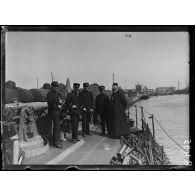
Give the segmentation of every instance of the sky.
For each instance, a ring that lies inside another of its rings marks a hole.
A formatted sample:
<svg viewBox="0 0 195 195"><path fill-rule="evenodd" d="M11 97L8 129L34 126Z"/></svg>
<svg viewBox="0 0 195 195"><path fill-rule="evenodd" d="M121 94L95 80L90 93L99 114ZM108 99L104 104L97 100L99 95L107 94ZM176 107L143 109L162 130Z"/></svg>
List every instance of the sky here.
<svg viewBox="0 0 195 195"><path fill-rule="evenodd" d="M115 81L123 88L129 89L135 87L135 84L139 83L151 88L167 86L178 86L178 80L180 83L180 88L185 87L189 79L189 38L187 32L6 32L6 81L10 80L15 81L17 87L29 89L37 87L37 76L39 88L45 83L51 83L51 71L55 79L60 83L66 83L66 79L69 78L71 85L75 82L81 83L85 82L102 84L109 90L112 84L112 74L115 73Z"/></svg>

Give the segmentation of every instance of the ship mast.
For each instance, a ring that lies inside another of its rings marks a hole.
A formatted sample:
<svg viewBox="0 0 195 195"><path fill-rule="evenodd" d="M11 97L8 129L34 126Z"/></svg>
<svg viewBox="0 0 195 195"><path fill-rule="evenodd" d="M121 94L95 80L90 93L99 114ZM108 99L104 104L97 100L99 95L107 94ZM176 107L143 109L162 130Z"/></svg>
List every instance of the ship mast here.
<svg viewBox="0 0 195 195"><path fill-rule="evenodd" d="M113 84L115 80L115 76L113 72L112 77L112 82Z"/></svg>
<svg viewBox="0 0 195 195"><path fill-rule="evenodd" d="M38 76L37 79L37 88L39 88L38 85Z"/></svg>
<svg viewBox="0 0 195 195"><path fill-rule="evenodd" d="M54 77L52 71L51 73L52 83L54 81Z"/></svg>
<svg viewBox="0 0 195 195"><path fill-rule="evenodd" d="M178 91L179 89L180 82L178 80Z"/></svg>

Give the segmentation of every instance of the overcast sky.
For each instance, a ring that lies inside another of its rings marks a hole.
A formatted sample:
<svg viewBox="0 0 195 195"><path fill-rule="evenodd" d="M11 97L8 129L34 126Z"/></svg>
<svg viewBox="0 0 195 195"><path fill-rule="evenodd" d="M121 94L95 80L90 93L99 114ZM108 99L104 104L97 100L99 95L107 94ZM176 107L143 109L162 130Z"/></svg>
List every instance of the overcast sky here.
<svg viewBox="0 0 195 195"><path fill-rule="evenodd" d="M155 88L161 86L177 86L178 81L180 81L180 88L186 86L186 79L189 79L189 63L188 33L184 32L132 32L128 33L124 32L8 32L6 35L6 80L12 80L16 82L16 86L28 89L36 88L37 84L37 76L39 79L39 88L46 82L51 83L51 71L54 75L55 80L65 84L68 77L71 83L76 82L82 83L85 82L102 84L111 89L112 81L112 73L115 72L115 81L124 88L126 82L126 88L133 88L138 82L151 88Z"/></svg>

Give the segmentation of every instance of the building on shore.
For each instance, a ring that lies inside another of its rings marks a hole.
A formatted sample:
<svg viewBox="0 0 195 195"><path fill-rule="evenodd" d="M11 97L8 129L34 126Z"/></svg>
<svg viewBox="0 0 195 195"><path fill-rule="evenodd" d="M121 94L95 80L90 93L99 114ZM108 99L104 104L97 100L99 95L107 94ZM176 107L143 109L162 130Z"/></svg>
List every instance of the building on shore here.
<svg viewBox="0 0 195 195"><path fill-rule="evenodd" d="M176 89L175 87L160 87L156 88L156 93L159 95L171 95L175 93Z"/></svg>
<svg viewBox="0 0 195 195"><path fill-rule="evenodd" d="M137 83L135 86L135 90L137 93L141 93L142 92L142 88L141 84Z"/></svg>

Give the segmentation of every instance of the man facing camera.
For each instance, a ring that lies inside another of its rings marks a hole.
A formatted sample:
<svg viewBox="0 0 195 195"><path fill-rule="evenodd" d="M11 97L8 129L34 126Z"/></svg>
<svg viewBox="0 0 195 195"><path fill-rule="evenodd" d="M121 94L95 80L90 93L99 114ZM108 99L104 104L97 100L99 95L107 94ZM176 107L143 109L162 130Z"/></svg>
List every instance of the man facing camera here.
<svg viewBox="0 0 195 195"><path fill-rule="evenodd" d="M105 124L107 128L108 120L108 112L109 100L108 96L104 93L105 87L103 86L99 86L99 88L100 94L96 97L95 104L95 109L96 113L100 116L101 123L102 133L101 135L105 135Z"/></svg>
<svg viewBox="0 0 195 195"><path fill-rule="evenodd" d="M92 93L89 90L89 83L83 83L83 89L80 94L82 107L81 106L82 110L82 135L84 138L86 134L91 136L89 126L91 114L93 111L93 103L94 105Z"/></svg>
<svg viewBox="0 0 195 195"><path fill-rule="evenodd" d="M70 93L68 93L67 98L67 103L69 110L71 118L72 135L72 141L75 143L81 140L78 139L78 127L80 111L81 102L79 94L79 90L80 84L78 83L74 83L73 86L73 91Z"/></svg>
<svg viewBox="0 0 195 195"><path fill-rule="evenodd" d="M48 114L51 119L52 119L53 123L53 142L54 146L58 148L63 149L63 147L60 141L60 132L61 134L60 125L60 118L59 120L60 114L61 104L59 99L58 92L58 83L57 81L53 81L51 84L51 88L52 87L50 92L48 92L47 96L48 110Z"/></svg>

